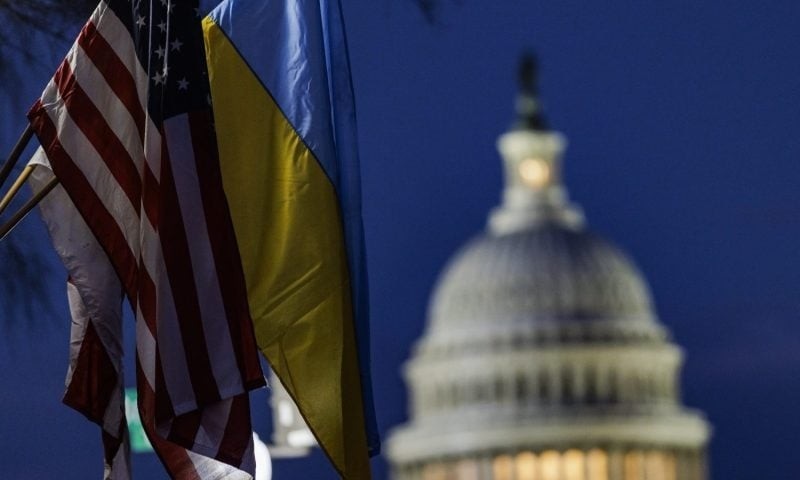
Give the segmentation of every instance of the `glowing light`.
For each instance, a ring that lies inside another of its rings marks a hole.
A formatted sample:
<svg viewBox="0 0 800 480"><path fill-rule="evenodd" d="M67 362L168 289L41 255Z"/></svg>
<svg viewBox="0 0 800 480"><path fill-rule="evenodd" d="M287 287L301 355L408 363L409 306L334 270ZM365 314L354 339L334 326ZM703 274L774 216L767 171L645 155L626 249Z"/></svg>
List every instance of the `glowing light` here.
<svg viewBox="0 0 800 480"><path fill-rule="evenodd" d="M447 476L447 469L444 465L439 463L426 465L423 469L422 476L423 480L446 480Z"/></svg>
<svg viewBox="0 0 800 480"><path fill-rule="evenodd" d="M676 460L674 454L667 454L665 461L665 480L677 480L677 475Z"/></svg>
<svg viewBox="0 0 800 480"><path fill-rule="evenodd" d="M293 425L294 419L294 407L290 400L281 400L278 404L278 420L281 425L288 427Z"/></svg>
<svg viewBox="0 0 800 480"><path fill-rule="evenodd" d="M554 450L549 450L542 453L540 457L541 471L541 476L542 480L561 480L560 471L560 453Z"/></svg>
<svg viewBox="0 0 800 480"><path fill-rule="evenodd" d="M545 160L538 158L528 158L519 163L518 167L519 175L526 184L534 188L541 188L547 185L550 180L550 168Z"/></svg>
<svg viewBox="0 0 800 480"><path fill-rule="evenodd" d="M624 460L625 480L643 480L643 472L644 460L642 452L634 450L627 453Z"/></svg>
<svg viewBox="0 0 800 480"><path fill-rule="evenodd" d="M605 451L597 449L593 449L588 452L587 459L589 476L589 480L608 480L608 457Z"/></svg>
<svg viewBox="0 0 800 480"><path fill-rule="evenodd" d="M303 429L290 431L287 435L286 438L287 443L290 447L294 447L298 448L303 447L310 447L315 445L316 441L310 431L304 428Z"/></svg>
<svg viewBox="0 0 800 480"><path fill-rule="evenodd" d="M563 462L564 480L585 480L584 474L585 470L584 463L584 453L578 450L568 450L563 455Z"/></svg>
<svg viewBox="0 0 800 480"><path fill-rule="evenodd" d="M495 480L512 480L514 471L514 462L511 456L507 455L503 455L495 458L493 464L493 476Z"/></svg>
<svg viewBox="0 0 800 480"><path fill-rule="evenodd" d="M524 452L517 455L516 460L516 475L515 480L538 480L536 475L537 465L537 459L534 453L528 452Z"/></svg>
<svg viewBox="0 0 800 480"><path fill-rule="evenodd" d="M256 463L256 475L255 480L272 480L272 468L271 459L268 448L264 442L259 438L258 434L254 432L253 436L254 444L254 452Z"/></svg>
<svg viewBox="0 0 800 480"><path fill-rule="evenodd" d="M456 473L456 477L460 480L480 480L480 470L477 461L469 459L465 459L458 462L455 467Z"/></svg>

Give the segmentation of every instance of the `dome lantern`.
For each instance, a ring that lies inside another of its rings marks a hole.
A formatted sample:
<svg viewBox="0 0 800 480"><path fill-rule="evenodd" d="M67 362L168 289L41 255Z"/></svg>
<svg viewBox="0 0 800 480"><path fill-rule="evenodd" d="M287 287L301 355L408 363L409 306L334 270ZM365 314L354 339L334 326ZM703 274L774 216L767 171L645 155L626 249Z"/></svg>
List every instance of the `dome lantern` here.
<svg viewBox="0 0 800 480"><path fill-rule="evenodd" d="M505 173L505 186L502 205L493 211L489 220L490 231L501 234L523 229L546 222L554 222L573 229L580 229L583 225L583 215L579 208L569 203L568 195L562 183L561 172L561 157L567 143L561 134L547 129L538 95L536 62L532 56L525 56L521 62L519 74L519 92L516 104L517 119L511 130L498 139L498 149L504 161Z"/></svg>

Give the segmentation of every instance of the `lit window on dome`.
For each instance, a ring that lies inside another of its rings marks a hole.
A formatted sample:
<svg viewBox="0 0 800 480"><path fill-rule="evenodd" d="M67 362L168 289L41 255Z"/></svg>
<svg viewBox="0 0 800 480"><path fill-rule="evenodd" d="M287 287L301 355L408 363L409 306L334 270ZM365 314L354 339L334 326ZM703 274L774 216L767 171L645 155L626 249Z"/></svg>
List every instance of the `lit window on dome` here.
<svg viewBox="0 0 800 480"><path fill-rule="evenodd" d="M480 480L480 471L478 461L471 459L464 459L457 462L455 466L456 475L454 476L459 480Z"/></svg>
<svg viewBox="0 0 800 480"><path fill-rule="evenodd" d="M664 475L665 480L677 480L677 472L676 459L674 454L670 453L666 455L665 462L665 477Z"/></svg>
<svg viewBox="0 0 800 480"><path fill-rule="evenodd" d="M516 475L515 480L538 480L536 473L537 473L537 460L536 455L531 452L524 452L517 455L516 460Z"/></svg>
<svg viewBox="0 0 800 480"><path fill-rule="evenodd" d="M626 453L624 460L625 480L644 480L643 470L644 464L644 457L641 451L636 450Z"/></svg>
<svg viewBox="0 0 800 480"><path fill-rule="evenodd" d="M422 473L422 480L447 480L447 469L445 465L441 463L435 463L433 464L429 464L424 467Z"/></svg>
<svg viewBox="0 0 800 480"><path fill-rule="evenodd" d="M664 454L659 451L651 451L646 454L645 461L645 466L646 478L649 480L665 480L665 461Z"/></svg>
<svg viewBox="0 0 800 480"><path fill-rule="evenodd" d="M493 476L494 480L513 480L514 476L514 461L512 457L508 455L502 455L495 458L493 462Z"/></svg>
<svg viewBox="0 0 800 480"><path fill-rule="evenodd" d="M584 455L581 451L573 449L566 451L563 455L563 460L562 462L563 466L564 480L585 480L584 471L585 473Z"/></svg>
<svg viewBox="0 0 800 480"><path fill-rule="evenodd" d="M542 453L540 457L541 473L541 480L560 480L560 460L561 460L559 452L553 450L549 450Z"/></svg>
<svg viewBox="0 0 800 480"><path fill-rule="evenodd" d="M655 450L647 453L645 457L645 470L647 480L676 480L676 469L675 458L672 453Z"/></svg>
<svg viewBox="0 0 800 480"><path fill-rule="evenodd" d="M550 180L550 168L545 160L538 158L527 158L520 162L518 167L519 175L525 183L531 187L539 189L548 184Z"/></svg>
<svg viewBox="0 0 800 480"><path fill-rule="evenodd" d="M605 451L598 449L592 449L587 453L588 475L589 475L588 480L608 480L608 457Z"/></svg>

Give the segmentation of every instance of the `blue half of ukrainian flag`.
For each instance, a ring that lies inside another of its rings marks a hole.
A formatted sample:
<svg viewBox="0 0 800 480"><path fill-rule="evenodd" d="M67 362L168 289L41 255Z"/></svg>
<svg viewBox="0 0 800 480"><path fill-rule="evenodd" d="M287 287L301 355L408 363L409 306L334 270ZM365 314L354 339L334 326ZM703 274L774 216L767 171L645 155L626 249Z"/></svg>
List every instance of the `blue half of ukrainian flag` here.
<svg viewBox="0 0 800 480"><path fill-rule="evenodd" d="M369 478L368 453L379 453L379 441L371 391L369 364L368 300L354 101L344 29L338 0L225 0L204 21L209 72L224 186L227 194L247 282L249 301L259 346L297 404L315 436L337 470L346 478Z"/></svg>

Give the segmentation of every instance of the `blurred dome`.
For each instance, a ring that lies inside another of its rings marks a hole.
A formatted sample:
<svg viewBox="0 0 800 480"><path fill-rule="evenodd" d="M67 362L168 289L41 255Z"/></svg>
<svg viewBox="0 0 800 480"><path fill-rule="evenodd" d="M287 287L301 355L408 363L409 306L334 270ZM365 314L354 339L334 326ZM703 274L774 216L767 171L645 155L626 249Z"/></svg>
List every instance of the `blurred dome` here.
<svg viewBox="0 0 800 480"><path fill-rule="evenodd" d="M551 329L562 323L567 330L586 336L597 332L596 324L610 321L625 322L618 330L602 333L622 338L632 334L649 334L658 330L654 322L649 292L644 280L632 262L618 249L598 236L580 228L569 228L558 224L547 223L530 228L502 235L488 233L477 236L458 252L445 269L434 291L429 316L430 335L450 334L453 330L483 325L490 319L488 326L495 327L501 323L516 325L526 324L529 329Z"/></svg>
<svg viewBox="0 0 800 480"><path fill-rule="evenodd" d="M447 264L433 291L425 334L416 344L403 372L409 387L409 421L393 430L386 446L396 480L704 480L709 427L702 414L682 406L679 387L683 353L656 318L645 279L623 252L586 228L581 210L570 202L560 177L560 161L565 142L560 134L545 129L533 91L524 91L519 106L521 118L516 128L500 137L498 145L505 164L505 185L502 204L490 213L487 229L463 246Z"/></svg>

